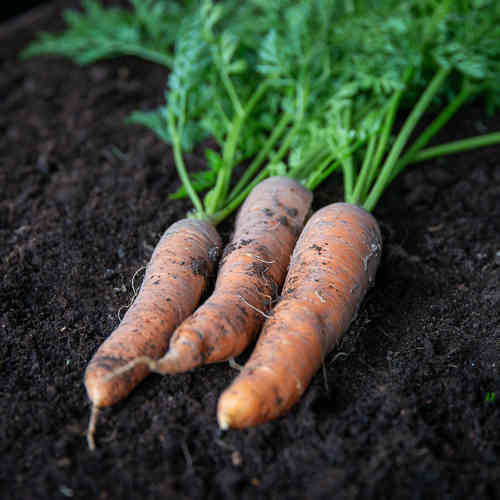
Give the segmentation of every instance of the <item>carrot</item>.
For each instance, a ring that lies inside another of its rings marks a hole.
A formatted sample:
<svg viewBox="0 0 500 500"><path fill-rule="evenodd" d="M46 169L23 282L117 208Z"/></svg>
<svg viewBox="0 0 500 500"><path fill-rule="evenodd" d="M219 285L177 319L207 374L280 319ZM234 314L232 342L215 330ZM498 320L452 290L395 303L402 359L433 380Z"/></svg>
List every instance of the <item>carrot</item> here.
<svg viewBox="0 0 500 500"><path fill-rule="evenodd" d="M337 203L326 206L314 214L308 222L295 247L279 304L275 308L271 318L266 321L254 351L242 371L220 398L217 413L220 428L244 428L268 421L282 415L296 403L307 387L311 379L335 344L351 323L368 288L373 283L381 252L381 237L379 228L373 216L358 206L344 203Z"/></svg>
<svg viewBox="0 0 500 500"><path fill-rule="evenodd" d="M156 361L144 356L131 363L129 367L144 363L148 364L151 371L164 374L180 373L204 364L218 362L233 358L242 352L256 336L284 280L292 251L311 205L312 193L297 182L287 177L271 177L258 184L251 192L241 207L236 220L234 236L224 250L213 294L196 311L177 328L172 337L169 348L164 357ZM117 372L127 371L127 366Z"/></svg>
<svg viewBox="0 0 500 500"><path fill-rule="evenodd" d="M125 375L109 379L107 376L137 357L143 355L158 357L164 354L167 349L169 340L174 330L196 307L214 269L221 243L220 237L212 225L204 221L186 218L175 223L168 228L157 245L147 267L142 285L135 300L115 330L98 349L86 369L84 381L87 393L93 405L93 416L89 429L89 446L93 448L93 430L95 423L96 408L101 408L114 404L129 394L132 389L149 373L147 365L136 366Z"/></svg>

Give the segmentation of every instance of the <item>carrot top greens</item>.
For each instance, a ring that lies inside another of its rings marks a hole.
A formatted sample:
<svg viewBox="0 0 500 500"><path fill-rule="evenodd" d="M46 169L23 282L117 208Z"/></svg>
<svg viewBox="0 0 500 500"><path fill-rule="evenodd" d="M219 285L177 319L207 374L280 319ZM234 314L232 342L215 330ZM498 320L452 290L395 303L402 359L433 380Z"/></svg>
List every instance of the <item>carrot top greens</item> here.
<svg viewBox="0 0 500 500"><path fill-rule="evenodd" d="M132 54L170 67L164 106L154 111L136 111L129 120L146 125L172 146L182 186L172 197L189 196L194 206L193 216L218 223L234 211L258 182L270 175L288 175L312 190L336 170L343 174L345 201L373 210L384 191L406 166L432 158L500 142L499 132L430 147L426 146L466 102L480 96L491 113L500 105L500 4L494 0L336 0L240 0L178 2L155 0L131 0L132 10L102 7L96 0L86 0L83 12L66 12L67 30L59 35L43 34L23 54L60 53L84 64L119 54ZM207 166L204 171L188 175L182 154L207 137L213 137L219 147L206 150ZM435 117L417 136L415 130L426 112ZM235 180L235 166L246 165Z"/></svg>

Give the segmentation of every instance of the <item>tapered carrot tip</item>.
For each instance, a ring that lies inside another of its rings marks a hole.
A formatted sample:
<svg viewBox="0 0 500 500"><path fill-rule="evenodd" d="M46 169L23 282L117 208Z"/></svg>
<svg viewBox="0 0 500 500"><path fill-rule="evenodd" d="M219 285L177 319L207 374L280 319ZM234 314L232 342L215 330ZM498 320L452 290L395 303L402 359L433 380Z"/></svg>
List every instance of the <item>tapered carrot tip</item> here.
<svg viewBox="0 0 500 500"><path fill-rule="evenodd" d="M93 380L91 379L89 383L86 384L86 390L89 398L97 408L104 406L103 402L105 401L107 392L109 391L109 387L105 387L102 383L98 383L95 379Z"/></svg>
<svg viewBox="0 0 500 500"><path fill-rule="evenodd" d="M144 364L134 366L121 376L114 376L118 369L110 370L106 370L98 366L99 371L96 369L91 372L89 377L86 372L85 381L85 387L89 398L96 407L102 408L113 404L119 400L124 392L130 392L129 388L131 384L136 385L138 381L145 377L149 372L148 366ZM96 372L99 376L93 376Z"/></svg>
<svg viewBox="0 0 500 500"><path fill-rule="evenodd" d="M140 357L156 359L164 355L168 347L170 338L176 327L194 311L215 267L215 261L221 244L221 240L214 227L207 222L190 219L184 219L175 223L166 230L155 249L146 270L142 285L135 299L118 326L97 350L85 371L84 382L89 398L96 407L103 407L113 405L128 395L137 384L149 374L150 363L144 363ZM125 368L129 362L137 362L129 368Z"/></svg>
<svg viewBox="0 0 500 500"><path fill-rule="evenodd" d="M258 394L251 390L242 391L232 390L228 390L223 393L218 402L217 419L219 427L223 430L231 428L244 428L249 427L255 424L254 420L255 416L261 414L262 401Z"/></svg>

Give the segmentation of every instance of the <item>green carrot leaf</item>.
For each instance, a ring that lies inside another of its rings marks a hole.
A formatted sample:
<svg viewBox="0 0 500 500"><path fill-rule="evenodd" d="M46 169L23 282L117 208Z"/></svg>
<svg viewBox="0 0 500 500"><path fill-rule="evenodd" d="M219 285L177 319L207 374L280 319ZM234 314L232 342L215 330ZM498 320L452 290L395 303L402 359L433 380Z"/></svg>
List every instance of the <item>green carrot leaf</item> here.
<svg viewBox="0 0 500 500"><path fill-rule="evenodd" d="M134 55L169 67L172 62L172 50L179 26L186 13L194 8L195 1L186 2L183 6L177 2L166 2L162 0L149 0L145 1L131 0L132 9L116 7L104 7L98 0L83 0L81 11L71 9L64 12L64 17L67 27L65 31L57 34L43 33L22 52L22 57L30 57L43 54L56 54L71 58L76 62L83 65L92 63L101 59L122 55Z"/></svg>

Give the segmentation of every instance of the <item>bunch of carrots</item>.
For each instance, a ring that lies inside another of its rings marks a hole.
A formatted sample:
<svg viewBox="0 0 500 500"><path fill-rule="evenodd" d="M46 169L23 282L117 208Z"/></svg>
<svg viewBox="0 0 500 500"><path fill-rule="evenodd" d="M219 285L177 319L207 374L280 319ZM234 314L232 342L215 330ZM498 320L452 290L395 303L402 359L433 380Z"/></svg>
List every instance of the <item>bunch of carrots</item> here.
<svg viewBox="0 0 500 500"><path fill-rule="evenodd" d="M480 97L491 112L500 105L500 5L493 0L434 0L384 1L308 0L189 1L181 3L156 0L132 1L133 11L103 7L94 0L86 0L83 12L67 12L68 29L59 35L43 34L24 54L62 53L83 64L118 54L132 54L170 67L165 106L153 111L133 113L130 120L148 126L172 147L182 187L170 197L190 197L194 210L166 230L151 258L139 293L117 328L96 352L85 372L85 385L93 407L87 440L93 449L97 410L122 400L149 373L176 374L211 362L232 361L258 336L252 356L218 402L217 417L221 429L249 427L282 416L299 400L315 373L354 318L367 291L373 283L382 251L381 232L372 212L384 191L409 164L500 142L499 132L430 147L426 146L466 102ZM313 192L324 179L339 171L343 176L344 202L329 205L310 215ZM184 165L184 153L209 135L218 145L206 151L207 170L191 174ZM232 237L224 248L215 226L239 208ZM202 305L197 304L216 274L213 292ZM434 117L419 134L414 133L424 114ZM245 165L239 177L235 178L235 166Z"/></svg>

